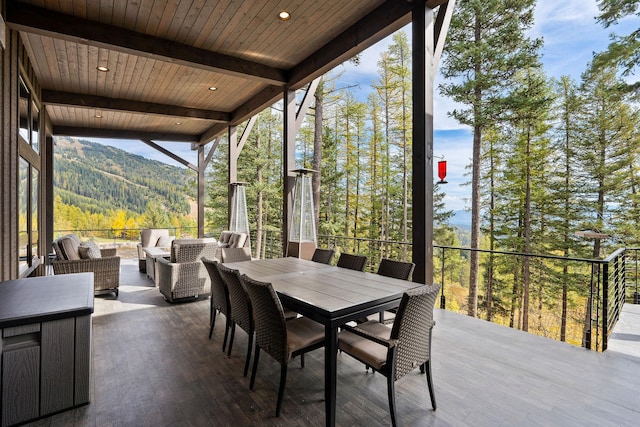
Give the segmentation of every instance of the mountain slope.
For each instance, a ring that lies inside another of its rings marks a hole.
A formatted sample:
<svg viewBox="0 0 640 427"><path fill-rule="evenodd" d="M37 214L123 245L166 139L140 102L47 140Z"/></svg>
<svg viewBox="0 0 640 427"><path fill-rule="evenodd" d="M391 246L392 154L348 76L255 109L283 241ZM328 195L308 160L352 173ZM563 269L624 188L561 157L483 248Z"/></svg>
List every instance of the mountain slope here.
<svg viewBox="0 0 640 427"><path fill-rule="evenodd" d="M55 195L60 197L63 203L76 206L83 210L96 213L117 209L127 210L138 213L144 213L148 202L153 201L175 214L190 214L190 202L194 198L190 193L194 193L193 180L195 176L184 169L146 158L112 147L88 141L71 138L56 138L54 150L54 187Z"/></svg>

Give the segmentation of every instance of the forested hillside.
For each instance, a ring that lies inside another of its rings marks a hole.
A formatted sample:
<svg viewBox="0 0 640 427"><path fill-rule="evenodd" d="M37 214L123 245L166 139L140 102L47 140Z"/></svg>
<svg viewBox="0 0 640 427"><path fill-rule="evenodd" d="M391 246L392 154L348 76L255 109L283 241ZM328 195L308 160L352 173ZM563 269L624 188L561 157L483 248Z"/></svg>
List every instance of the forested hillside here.
<svg viewBox="0 0 640 427"><path fill-rule="evenodd" d="M113 147L75 138L55 138L54 158L55 229L96 229L137 228L145 226L170 226L180 218L187 220L192 217L190 206L193 202L193 182L194 176L184 169L129 153Z"/></svg>

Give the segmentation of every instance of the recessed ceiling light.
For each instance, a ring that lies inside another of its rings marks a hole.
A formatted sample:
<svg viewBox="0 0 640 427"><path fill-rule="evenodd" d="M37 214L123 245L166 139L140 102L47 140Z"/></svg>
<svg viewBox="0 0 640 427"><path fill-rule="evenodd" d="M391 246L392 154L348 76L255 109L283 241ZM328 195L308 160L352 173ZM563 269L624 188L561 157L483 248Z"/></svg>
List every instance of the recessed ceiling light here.
<svg viewBox="0 0 640 427"><path fill-rule="evenodd" d="M99 71L104 72L108 72L109 70L109 68L105 66L98 66L95 68Z"/></svg>
<svg viewBox="0 0 640 427"><path fill-rule="evenodd" d="M284 10L278 13L278 19L282 21L287 21L291 18L291 14L285 10Z"/></svg>
<svg viewBox="0 0 640 427"><path fill-rule="evenodd" d="M175 122L176 125L182 125L182 122Z"/></svg>
<svg viewBox="0 0 640 427"><path fill-rule="evenodd" d="M218 89L216 88L218 87L213 86L209 87L210 92L211 91L214 91Z"/></svg>
<svg viewBox="0 0 640 427"><path fill-rule="evenodd" d="M103 115L97 114L96 113L95 118L100 119L104 116L101 116Z"/></svg>

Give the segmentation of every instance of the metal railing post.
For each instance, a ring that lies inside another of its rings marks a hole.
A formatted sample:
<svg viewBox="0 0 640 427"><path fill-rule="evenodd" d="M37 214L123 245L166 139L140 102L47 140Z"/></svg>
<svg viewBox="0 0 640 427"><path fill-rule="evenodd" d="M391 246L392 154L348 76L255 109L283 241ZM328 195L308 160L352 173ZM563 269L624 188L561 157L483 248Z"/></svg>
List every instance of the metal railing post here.
<svg viewBox="0 0 640 427"><path fill-rule="evenodd" d="M601 310L602 313L602 351L606 350L607 346L608 336L608 326L609 310L608 306L609 296L609 262L607 262L602 265L602 299L600 304L597 306L602 308L596 312L598 317ZM596 333L600 333L600 328L598 328ZM598 343L598 340L596 340L596 347ZM596 325L598 325L597 320L596 321Z"/></svg>
<svg viewBox="0 0 640 427"><path fill-rule="evenodd" d="M444 293L445 283L445 249L443 246L442 251L441 272L441 290L440 307L441 309L445 309L446 305L446 298Z"/></svg>

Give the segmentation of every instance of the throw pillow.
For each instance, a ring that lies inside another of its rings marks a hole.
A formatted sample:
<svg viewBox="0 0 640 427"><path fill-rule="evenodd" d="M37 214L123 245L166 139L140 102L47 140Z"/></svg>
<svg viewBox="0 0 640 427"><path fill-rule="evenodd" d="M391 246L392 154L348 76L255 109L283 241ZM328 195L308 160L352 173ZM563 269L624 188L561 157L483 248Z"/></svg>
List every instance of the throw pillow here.
<svg viewBox="0 0 640 427"><path fill-rule="evenodd" d="M95 242L91 240L92 241L81 242L79 246L79 251L81 259L90 259L101 258L101 253L99 248Z"/></svg>
<svg viewBox="0 0 640 427"><path fill-rule="evenodd" d="M170 236L161 236L158 240L156 247L168 248L171 247L171 244L174 239L174 237Z"/></svg>

